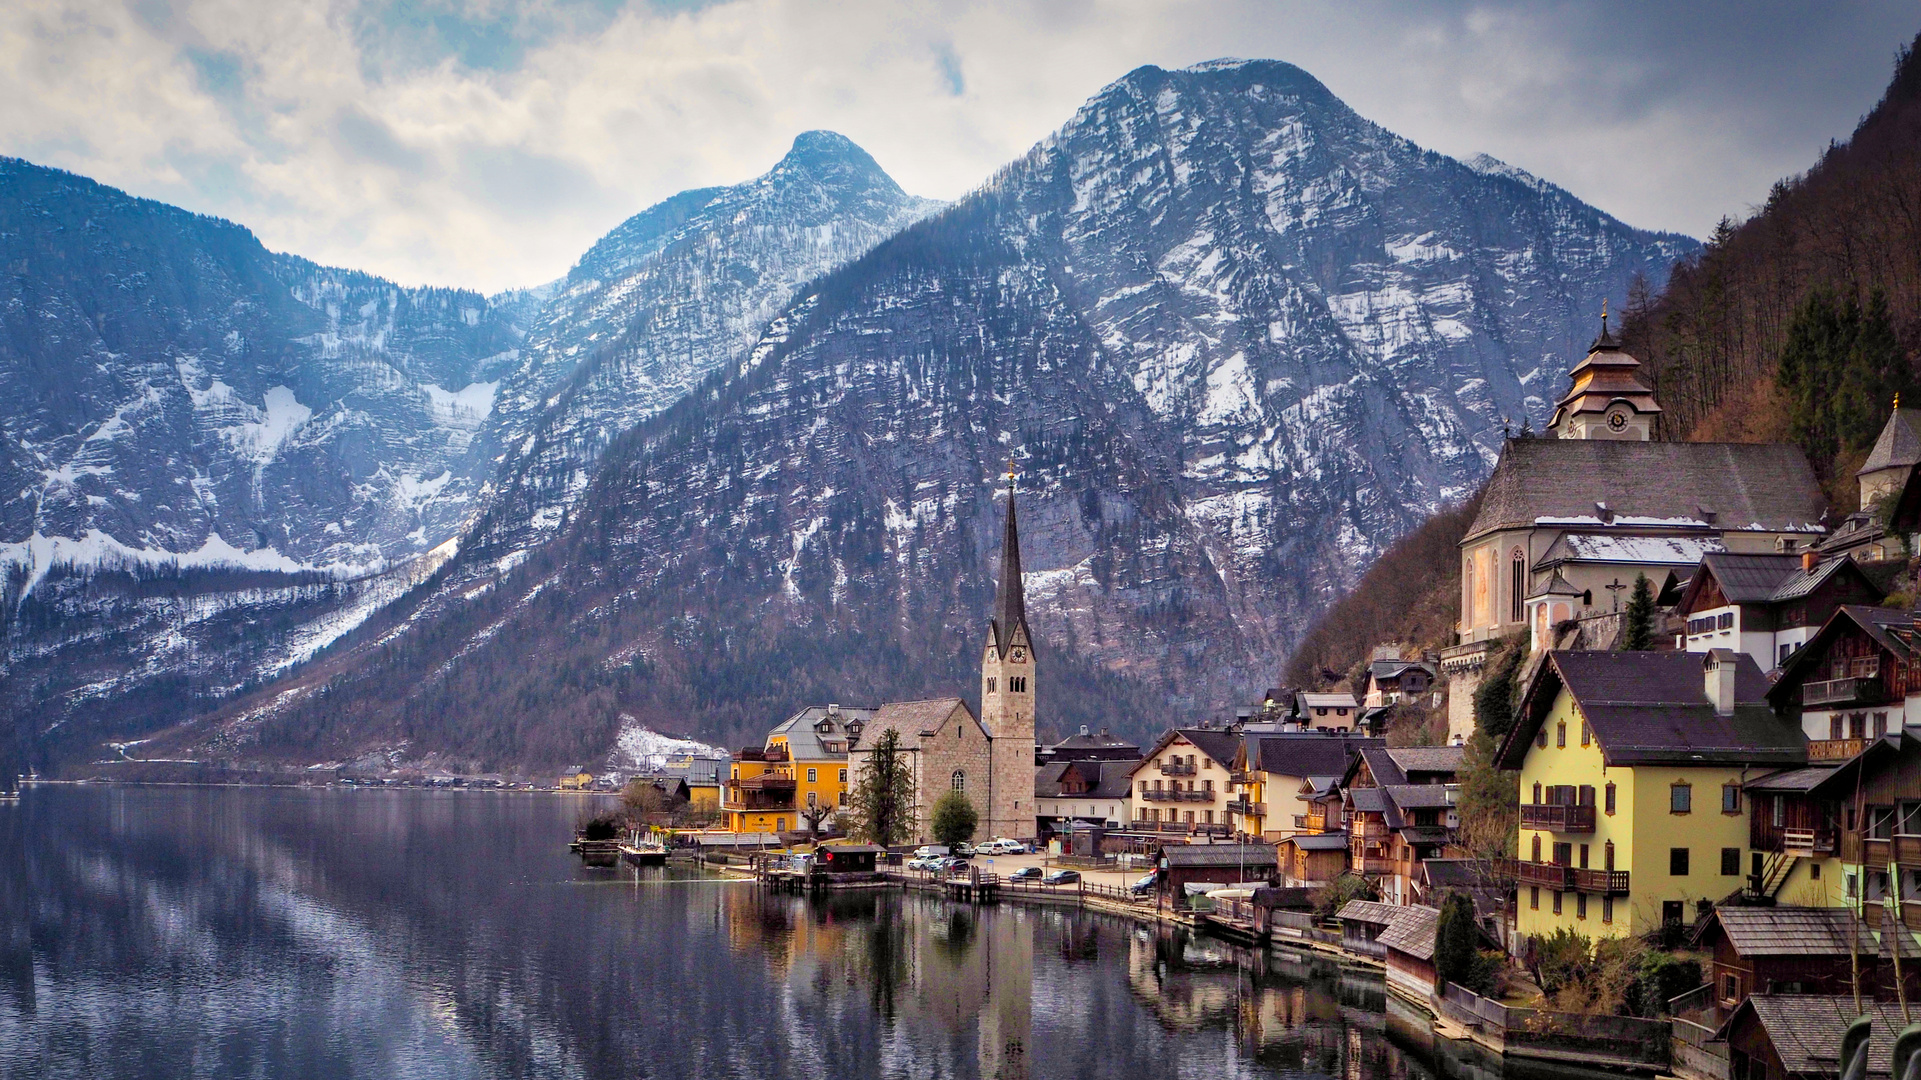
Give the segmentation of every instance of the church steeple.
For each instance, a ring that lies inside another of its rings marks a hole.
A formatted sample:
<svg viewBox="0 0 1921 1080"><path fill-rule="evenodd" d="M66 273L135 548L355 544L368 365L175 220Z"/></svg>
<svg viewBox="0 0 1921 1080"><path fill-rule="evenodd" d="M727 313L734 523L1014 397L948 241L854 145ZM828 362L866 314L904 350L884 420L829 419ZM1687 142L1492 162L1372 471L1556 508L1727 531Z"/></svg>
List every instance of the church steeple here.
<svg viewBox="0 0 1921 1080"><path fill-rule="evenodd" d="M1008 479L1008 497L1000 575L991 620L992 645L1003 659L1017 636L1023 640L1029 640L1025 619L1024 595L1016 516L1014 480L1011 469Z"/></svg>
<svg viewBox="0 0 1921 1080"><path fill-rule="evenodd" d="M1604 301L1600 333L1585 356L1569 371L1570 388L1557 403L1547 431L1559 438L1633 440L1645 441L1651 438L1654 416L1662 411L1651 390L1640 378L1641 363L1624 350L1621 342L1610 330Z"/></svg>

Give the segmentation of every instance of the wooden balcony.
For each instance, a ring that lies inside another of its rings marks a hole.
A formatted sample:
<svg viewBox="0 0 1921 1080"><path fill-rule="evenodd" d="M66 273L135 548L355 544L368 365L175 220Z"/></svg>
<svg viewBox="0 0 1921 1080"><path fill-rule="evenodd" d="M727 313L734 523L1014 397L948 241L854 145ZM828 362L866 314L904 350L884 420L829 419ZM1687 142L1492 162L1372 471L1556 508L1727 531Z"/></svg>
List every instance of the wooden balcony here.
<svg viewBox="0 0 1921 1080"><path fill-rule="evenodd" d="M1884 867L1891 862L1906 866L1921 866L1921 835L1897 834L1889 838L1869 838L1864 841L1865 859L1860 858L1852 849L1857 845L1847 844L1841 854L1852 861L1865 861L1869 866Z"/></svg>
<svg viewBox="0 0 1921 1080"><path fill-rule="evenodd" d="M1265 813L1265 807L1263 803L1254 802L1244 798L1230 800L1227 804L1227 811L1234 813L1254 817L1263 817Z"/></svg>
<svg viewBox="0 0 1921 1080"><path fill-rule="evenodd" d="M1399 868L1393 859L1382 857L1363 857L1357 861L1360 872L1364 874L1389 875L1397 873Z"/></svg>
<svg viewBox="0 0 1921 1080"><path fill-rule="evenodd" d="M1514 878L1518 886L1537 886L1557 891L1573 891L1573 868L1559 864L1518 860L1513 863Z"/></svg>
<svg viewBox="0 0 1921 1080"><path fill-rule="evenodd" d="M1163 775L1178 776L1190 776L1195 775L1197 770L1195 765L1177 761L1161 761L1158 766L1159 770Z"/></svg>
<svg viewBox="0 0 1921 1080"><path fill-rule="evenodd" d="M1596 818L1594 805L1550 804L1521 804L1520 809L1520 827L1570 833L1590 833L1594 831Z"/></svg>
<svg viewBox="0 0 1921 1080"><path fill-rule="evenodd" d="M1837 845L1837 836L1835 830L1795 829L1783 829L1782 834L1782 850L1790 854L1806 857L1826 856L1834 853Z"/></svg>
<svg viewBox="0 0 1921 1080"><path fill-rule="evenodd" d="M1802 705L1807 706L1866 704L1878 703L1886 700L1879 675L1871 675L1804 683L1802 687Z"/></svg>
<svg viewBox="0 0 1921 1080"><path fill-rule="evenodd" d="M1148 802L1212 802L1215 794L1210 790L1201 790L1191 791L1171 789L1157 789L1152 788L1136 797Z"/></svg>
<svg viewBox="0 0 1921 1080"><path fill-rule="evenodd" d="M1845 761L1861 753L1865 748L1867 740L1858 738L1838 739L1812 740L1808 741L1808 756L1810 761Z"/></svg>
<svg viewBox="0 0 1921 1080"><path fill-rule="evenodd" d="M1626 895L1629 891L1629 872L1621 870L1603 870L1575 868L1573 872L1575 891L1604 895Z"/></svg>

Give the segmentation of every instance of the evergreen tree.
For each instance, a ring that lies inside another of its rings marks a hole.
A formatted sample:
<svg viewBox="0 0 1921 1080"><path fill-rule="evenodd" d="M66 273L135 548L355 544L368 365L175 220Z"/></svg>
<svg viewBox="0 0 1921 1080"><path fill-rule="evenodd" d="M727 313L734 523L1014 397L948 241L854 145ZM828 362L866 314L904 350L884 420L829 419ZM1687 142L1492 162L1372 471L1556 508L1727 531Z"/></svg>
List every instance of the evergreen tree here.
<svg viewBox="0 0 1921 1080"><path fill-rule="evenodd" d="M1885 293L1875 289L1865 307L1853 296L1842 299L1827 289L1816 289L1795 309L1778 362L1775 382L1787 410L1790 437L1805 450L1817 471L1832 477L1839 458L1866 448L1879 433L1894 395L1912 391L1914 378L1894 331Z"/></svg>
<svg viewBox="0 0 1921 1080"><path fill-rule="evenodd" d="M871 843L886 846L902 843L913 834L914 781L905 755L900 748L898 731L889 727L876 741L865 768L861 769L849 801L849 809L859 835Z"/></svg>
<svg viewBox="0 0 1921 1080"><path fill-rule="evenodd" d="M1655 603L1651 584L1645 574L1637 574L1636 580L1626 612L1625 649L1629 651L1648 651L1654 649L1654 637Z"/></svg>
<svg viewBox="0 0 1921 1080"><path fill-rule="evenodd" d="M1478 934L1473 903L1464 893L1450 892L1442 903L1436 930L1433 957L1435 969L1436 989L1441 991L1450 981L1474 989L1470 984L1475 982L1478 957Z"/></svg>
<svg viewBox="0 0 1921 1080"><path fill-rule="evenodd" d="M932 808L931 821L931 833L937 843L951 847L971 839L978 825L978 812L963 791L949 790L938 799Z"/></svg>

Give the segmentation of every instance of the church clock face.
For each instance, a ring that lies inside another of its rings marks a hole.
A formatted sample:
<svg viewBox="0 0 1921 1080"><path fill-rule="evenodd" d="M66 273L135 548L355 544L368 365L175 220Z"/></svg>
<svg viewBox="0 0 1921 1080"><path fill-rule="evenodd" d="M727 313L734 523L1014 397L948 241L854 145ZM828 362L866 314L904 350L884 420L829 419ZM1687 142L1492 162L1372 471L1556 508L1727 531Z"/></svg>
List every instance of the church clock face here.
<svg viewBox="0 0 1921 1080"><path fill-rule="evenodd" d="M1627 423L1627 417L1625 412L1617 411L1608 416L1607 422L1611 430L1618 432L1624 429Z"/></svg>
<svg viewBox="0 0 1921 1080"><path fill-rule="evenodd" d="M1018 647L1011 650L1011 657L1012 661L1018 663L1024 661L1024 650Z"/></svg>

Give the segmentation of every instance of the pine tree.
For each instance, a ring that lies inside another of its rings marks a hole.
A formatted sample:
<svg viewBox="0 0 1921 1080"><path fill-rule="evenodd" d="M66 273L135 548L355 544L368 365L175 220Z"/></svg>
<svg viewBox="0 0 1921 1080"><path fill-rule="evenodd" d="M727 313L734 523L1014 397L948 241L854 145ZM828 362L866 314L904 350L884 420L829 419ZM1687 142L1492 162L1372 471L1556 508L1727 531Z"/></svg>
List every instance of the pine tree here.
<svg viewBox="0 0 1921 1080"><path fill-rule="evenodd" d="M1637 574L1636 580L1626 612L1626 632L1624 648L1628 651L1648 651L1654 649L1654 630L1655 604L1651 584L1645 574Z"/></svg>
<svg viewBox="0 0 1921 1080"><path fill-rule="evenodd" d="M1448 894L1442 904L1434 941L1434 959L1436 990L1443 990L1448 982L1452 982L1473 988L1478 957L1478 934L1473 903L1465 894L1454 892Z"/></svg>
<svg viewBox="0 0 1921 1080"><path fill-rule="evenodd" d="M900 750L898 730L888 728L877 740L850 796L849 808L858 833L869 842L885 846L899 844L912 835L914 807L914 780L905 755Z"/></svg>

